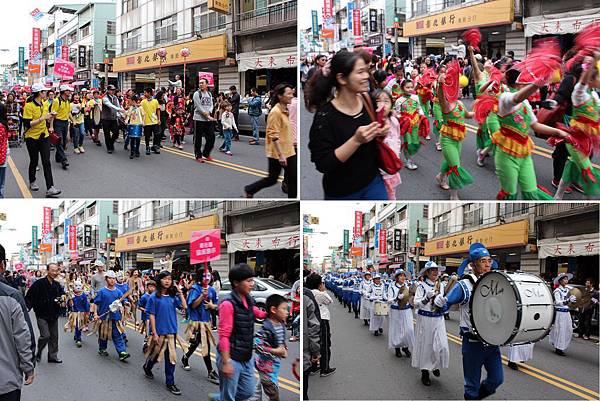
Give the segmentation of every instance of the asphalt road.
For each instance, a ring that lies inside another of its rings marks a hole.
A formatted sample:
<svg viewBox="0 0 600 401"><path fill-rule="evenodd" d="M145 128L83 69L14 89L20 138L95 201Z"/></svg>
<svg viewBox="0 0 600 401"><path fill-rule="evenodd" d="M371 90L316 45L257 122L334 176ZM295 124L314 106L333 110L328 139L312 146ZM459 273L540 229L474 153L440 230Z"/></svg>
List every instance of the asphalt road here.
<svg viewBox="0 0 600 401"><path fill-rule="evenodd" d="M418 165L418 169L412 171L405 168L401 170L402 184L397 188L396 195L397 200L448 200L450 195L448 191L441 190L434 179L438 172L443 158L440 152L436 150L434 137L431 133L432 140L425 143L414 158L414 162ZM462 166L474 176L474 183L460 190L459 195L460 199L469 200L495 200L499 189L499 182L495 175L493 157L486 158L485 167L479 167L476 163L476 139L477 123L473 120L467 120L467 136L463 142L462 155ZM303 107L304 101L301 93L300 132L300 140L302 149L300 165L302 188L301 199L323 199L324 195L321 182L322 176L315 168L314 164L310 160L310 153L308 149L309 131L312 124L313 115ZM551 184L553 168L551 154L553 150L546 142L538 138L532 137L536 146L533 156L538 184L545 187L554 193L554 188ZM571 194L565 194L564 200L573 200L584 199L583 195L575 191ZM469 99L462 100L470 111L473 100ZM596 168L600 168L596 163Z"/></svg>
<svg viewBox="0 0 600 401"><path fill-rule="evenodd" d="M141 158L129 160L129 151L123 150L123 143L115 144L116 153L108 154L105 147L98 147L86 136L84 142L85 154L74 154L72 144L68 144L67 155L70 165L67 171L63 170L60 164L54 162L54 150L51 154L52 168L55 186L63 191L60 197L67 198L238 198L244 196L243 187L267 175L267 159L265 155L264 141L261 137L261 146L252 146L248 144L249 137L243 135L239 142L233 142L232 148L233 156L228 156L216 150L222 144L223 138L217 138L212 156L216 160L201 164L195 161L193 149L193 138L188 133L183 151L172 147L168 138L159 154L145 155L145 147L143 139L140 148ZM28 170L29 158L25 145L20 148L11 148L8 170L6 174L5 198L45 197L45 181L41 170L37 172L37 182L41 191L33 192L28 189ZM257 198L286 198L279 184L255 194ZM104 140L101 132L100 137Z"/></svg>
<svg viewBox="0 0 600 401"><path fill-rule="evenodd" d="M127 349L131 356L125 363L119 361L112 342L108 343L109 357L102 357L97 354L98 347L97 336L82 336L83 348L76 348L72 333L65 333L62 328L66 320L62 317L59 322L59 358L63 360L63 365L47 364L47 350L44 351L42 362L36 366L34 384L23 387L22 401L82 401L104 401L108 400L137 401L174 399L181 400L208 400L208 394L220 391L218 385L208 382L206 368L201 356L197 354L190 358L191 371L183 371L180 361L182 352L178 345L178 361L175 373L175 382L182 392L181 396L172 395L165 387L164 362L157 363L153 370L154 380L146 379L142 369L145 359L142 353L143 336L135 331L131 322L127 329L128 342ZM299 356L299 342L288 343L289 350L288 358L282 361L280 373L280 395L282 400L289 401L299 400L300 386L292 373L291 363ZM31 317L37 341L39 334L35 320L35 315L31 311ZM185 324L180 322L179 333L184 339ZM213 367L216 368L214 349L211 346Z"/></svg>
<svg viewBox="0 0 600 401"><path fill-rule="evenodd" d="M313 374L309 380L309 396L310 400L325 399L463 399L462 357L458 332L459 312L451 312L451 320L446 321L450 351L450 368L441 370L441 378L432 377L432 384L429 388L422 385L419 370L412 368L408 357L396 358L393 350L389 350L387 344L388 321L384 325L384 335L375 338L363 324L361 320L354 319L354 314L348 314L334 298L334 303L330 306L331 316L332 348L331 366L338 368L335 374L323 378ZM520 371L508 369L504 360L504 382L490 399L525 400L588 399L596 401L599 397L599 349L595 342L574 338L566 353L568 357L561 357L553 353L553 349L546 338L535 344L533 360L520 365Z"/></svg>

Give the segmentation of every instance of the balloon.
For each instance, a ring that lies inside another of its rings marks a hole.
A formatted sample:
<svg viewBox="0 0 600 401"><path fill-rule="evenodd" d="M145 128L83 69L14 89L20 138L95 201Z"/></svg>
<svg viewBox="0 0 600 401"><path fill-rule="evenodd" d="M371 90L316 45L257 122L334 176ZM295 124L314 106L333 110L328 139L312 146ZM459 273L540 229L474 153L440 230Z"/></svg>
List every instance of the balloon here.
<svg viewBox="0 0 600 401"><path fill-rule="evenodd" d="M555 70L551 78L550 83L554 83L553 84L557 83L561 81L561 72L558 68L557 70Z"/></svg>
<svg viewBox="0 0 600 401"><path fill-rule="evenodd" d="M459 78L459 84L461 88L468 86L469 81L467 77L465 75L461 75Z"/></svg>
<svg viewBox="0 0 600 401"><path fill-rule="evenodd" d="M600 61L599 59L596 66L599 71L600 71Z"/></svg>
<svg viewBox="0 0 600 401"><path fill-rule="evenodd" d="M159 48L157 52L157 55L161 58L165 58L167 53L166 49L164 48Z"/></svg>

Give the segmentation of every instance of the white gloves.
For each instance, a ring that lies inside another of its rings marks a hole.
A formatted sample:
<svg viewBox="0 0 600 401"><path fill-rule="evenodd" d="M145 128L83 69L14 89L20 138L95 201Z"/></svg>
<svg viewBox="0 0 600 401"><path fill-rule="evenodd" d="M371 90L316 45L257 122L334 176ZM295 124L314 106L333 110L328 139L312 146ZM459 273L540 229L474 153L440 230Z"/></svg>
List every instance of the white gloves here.
<svg viewBox="0 0 600 401"><path fill-rule="evenodd" d="M398 300L402 300L404 298L404 294L403 293L399 293L397 298Z"/></svg>
<svg viewBox="0 0 600 401"><path fill-rule="evenodd" d="M431 290L426 293L426 298L429 299L433 298L436 294L435 290Z"/></svg>
<svg viewBox="0 0 600 401"><path fill-rule="evenodd" d="M574 302L578 299L573 295L571 295L569 298L569 302Z"/></svg>
<svg viewBox="0 0 600 401"><path fill-rule="evenodd" d="M110 312L112 312L114 313L118 311L123 307L120 301L121 300L116 300L110 304L109 307Z"/></svg>
<svg viewBox="0 0 600 401"><path fill-rule="evenodd" d="M434 302L434 304L439 307L442 308L446 303L446 298L440 294L439 294L435 297Z"/></svg>

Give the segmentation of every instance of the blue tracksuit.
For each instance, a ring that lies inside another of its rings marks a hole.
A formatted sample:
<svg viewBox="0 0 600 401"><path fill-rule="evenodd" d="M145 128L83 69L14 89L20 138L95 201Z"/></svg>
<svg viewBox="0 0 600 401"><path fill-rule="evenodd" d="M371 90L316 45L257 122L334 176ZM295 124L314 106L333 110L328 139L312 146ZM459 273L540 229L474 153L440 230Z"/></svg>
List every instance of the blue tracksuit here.
<svg viewBox="0 0 600 401"><path fill-rule="evenodd" d="M72 312L90 312L90 305L87 296L84 292L79 295L75 295L73 299ZM81 341L81 329L77 320L76 323L74 338L75 341Z"/></svg>
<svg viewBox="0 0 600 401"><path fill-rule="evenodd" d="M117 288L111 290L106 287L99 290L93 302L97 305L97 314L100 316L109 311L109 307L112 302L121 298L124 294ZM102 316L101 320L111 320L112 328L112 340L118 353L126 352L126 348L123 337L117 328L116 322L121 320L121 314L118 310L117 312L110 312L103 316ZM99 349L103 350L107 350L107 341L99 338Z"/></svg>

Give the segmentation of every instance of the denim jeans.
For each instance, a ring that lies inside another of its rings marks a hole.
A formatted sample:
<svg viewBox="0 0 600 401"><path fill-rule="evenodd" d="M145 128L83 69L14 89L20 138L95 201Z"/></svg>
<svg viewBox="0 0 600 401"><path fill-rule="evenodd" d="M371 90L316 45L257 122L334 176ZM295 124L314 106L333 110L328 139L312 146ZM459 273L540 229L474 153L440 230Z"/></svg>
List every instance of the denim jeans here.
<svg viewBox="0 0 600 401"><path fill-rule="evenodd" d="M325 194L325 200L387 200L388 196L383 180L380 174L376 174L376 177L372 181L372 182L362 189L354 193L340 197Z"/></svg>
<svg viewBox="0 0 600 401"><path fill-rule="evenodd" d="M6 166L2 166L4 167L0 167L0 199L3 198L4 198L5 188L5 182Z"/></svg>
<svg viewBox="0 0 600 401"><path fill-rule="evenodd" d="M257 142L259 139L259 122L260 116L250 116L250 118L252 126L253 137Z"/></svg>
<svg viewBox="0 0 600 401"><path fill-rule="evenodd" d="M61 142L56 145L55 161L59 163L67 162L67 158L64 150L66 145L68 132L68 121L64 120L55 120L53 124L54 129L56 134L61 138Z"/></svg>
<svg viewBox="0 0 600 401"><path fill-rule="evenodd" d="M220 373L220 401L239 401L249 399L254 393L256 383L254 375L254 357L245 362L240 362L230 359L234 369L233 376L229 378ZM219 371L221 370L222 364L221 356L219 352L217 352L217 366Z"/></svg>
<svg viewBox="0 0 600 401"><path fill-rule="evenodd" d="M139 151L141 139L140 137L129 137L128 135L127 139L129 139L131 144L130 146L131 150L131 155L139 155Z"/></svg>
<svg viewBox="0 0 600 401"><path fill-rule="evenodd" d="M227 152L227 151L231 151L232 137L232 131L231 129L227 129L223 131L224 137L224 141L220 148L220 150Z"/></svg>
<svg viewBox="0 0 600 401"><path fill-rule="evenodd" d="M72 129L72 135L73 144L74 148L76 148L83 145L83 143L85 135L85 125L83 124L78 124L76 125L72 125L71 129Z"/></svg>

